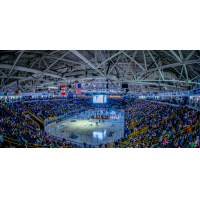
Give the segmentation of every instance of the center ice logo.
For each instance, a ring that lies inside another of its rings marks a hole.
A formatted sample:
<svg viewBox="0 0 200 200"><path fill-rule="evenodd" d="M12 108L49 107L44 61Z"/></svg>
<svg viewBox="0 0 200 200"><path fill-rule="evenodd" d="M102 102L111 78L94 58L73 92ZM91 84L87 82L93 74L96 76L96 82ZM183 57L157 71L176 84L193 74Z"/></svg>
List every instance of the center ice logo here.
<svg viewBox="0 0 200 200"><path fill-rule="evenodd" d="M109 134L108 132L107 137L112 137L114 133L115 132L109 131Z"/></svg>

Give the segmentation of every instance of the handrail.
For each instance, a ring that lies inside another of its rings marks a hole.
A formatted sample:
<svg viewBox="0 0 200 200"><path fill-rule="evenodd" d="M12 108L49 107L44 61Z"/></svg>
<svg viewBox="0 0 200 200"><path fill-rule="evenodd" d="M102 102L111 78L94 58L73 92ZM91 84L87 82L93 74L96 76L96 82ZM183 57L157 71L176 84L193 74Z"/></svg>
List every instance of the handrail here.
<svg viewBox="0 0 200 200"><path fill-rule="evenodd" d="M6 106L4 104L0 103L0 104L4 106L8 111L9 112L13 115L18 117L18 115L17 115L11 110ZM25 122L26 122L23 118L21 119ZM23 112L22 113L23 115Z"/></svg>
<svg viewBox="0 0 200 200"><path fill-rule="evenodd" d="M43 124L43 122L38 118L29 110L27 110L28 114L29 114L33 117L35 118Z"/></svg>
<svg viewBox="0 0 200 200"><path fill-rule="evenodd" d="M15 140L15 139L6 136L3 136L4 139L4 141L8 142L10 144L11 147L13 146L11 144L17 144L18 145L21 146L21 143L19 142L19 140ZM10 140L13 140L13 141ZM15 141L13 142L13 141Z"/></svg>
<svg viewBox="0 0 200 200"><path fill-rule="evenodd" d="M54 147L50 145L45 145L30 143L26 143L26 147L29 148L74 148L70 146L66 146L68 145L65 146L54 146Z"/></svg>
<svg viewBox="0 0 200 200"><path fill-rule="evenodd" d="M35 124L37 126L40 132L40 125L34 120L28 116L27 117L32 121L33 121L33 123L31 123L32 122L28 122L30 123L33 125L35 125L33 124L34 122ZM27 115L25 115L26 113L30 114L28 111L25 111L21 113L25 116Z"/></svg>
<svg viewBox="0 0 200 200"><path fill-rule="evenodd" d="M22 101L21 103L30 114L39 121L43 124L44 123L42 119L40 118L39 117L39 116L34 115L34 114Z"/></svg>

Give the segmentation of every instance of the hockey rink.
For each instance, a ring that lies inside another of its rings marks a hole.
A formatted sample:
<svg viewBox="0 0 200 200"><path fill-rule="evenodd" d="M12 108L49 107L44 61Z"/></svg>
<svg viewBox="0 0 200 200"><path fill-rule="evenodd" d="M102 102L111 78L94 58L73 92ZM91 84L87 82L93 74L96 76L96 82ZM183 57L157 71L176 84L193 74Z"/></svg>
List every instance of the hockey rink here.
<svg viewBox="0 0 200 200"><path fill-rule="evenodd" d="M99 109L94 110L86 112L56 124L51 126L46 129L47 132L52 135L60 138L64 138L68 141L74 142L78 144L82 144L86 141L86 144L93 145L93 146L101 144L109 143L120 138L124 135L124 110L104 109L105 110Z"/></svg>

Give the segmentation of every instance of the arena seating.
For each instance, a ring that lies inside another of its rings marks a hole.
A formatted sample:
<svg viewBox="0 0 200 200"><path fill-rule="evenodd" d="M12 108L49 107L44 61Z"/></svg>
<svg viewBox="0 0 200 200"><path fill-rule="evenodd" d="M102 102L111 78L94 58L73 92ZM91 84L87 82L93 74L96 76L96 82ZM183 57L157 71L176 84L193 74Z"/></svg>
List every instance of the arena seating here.
<svg viewBox="0 0 200 200"><path fill-rule="evenodd" d="M120 139L109 144L100 144L99 147L128 148L175 148L200 147L199 134L199 118L200 114L194 109L178 104L167 104L137 99L132 99L128 101L125 101L121 99L113 99L103 107L110 108L124 108L126 112L125 124L126 128L125 135ZM35 99L24 99L24 102L6 103L0 103L0 113L1 119L0 124L1 138L0 143L1 147L48 147L65 147L69 148L84 147L90 146L86 144L79 146L68 142L64 139L55 137L48 134L43 130L44 126L44 119L51 117L58 117L66 114L71 115L75 112L79 112L100 107L99 105L93 105L91 99L81 99L75 100L73 105L69 105L66 100L55 99L31 101Z"/></svg>

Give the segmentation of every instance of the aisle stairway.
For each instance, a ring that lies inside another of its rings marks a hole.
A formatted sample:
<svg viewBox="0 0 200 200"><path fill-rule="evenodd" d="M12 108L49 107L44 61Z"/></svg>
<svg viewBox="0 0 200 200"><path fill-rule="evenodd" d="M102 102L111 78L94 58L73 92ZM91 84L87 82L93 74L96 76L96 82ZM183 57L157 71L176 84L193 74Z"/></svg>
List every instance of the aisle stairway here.
<svg viewBox="0 0 200 200"><path fill-rule="evenodd" d="M1 103L0 102L0 106L1 104L3 108L4 107L7 111L13 115L15 115L15 113L8 108L5 104Z"/></svg>
<svg viewBox="0 0 200 200"><path fill-rule="evenodd" d="M28 122L33 125L38 127L39 131L41 128L39 124L36 120L37 119L33 119L35 118L27 111L22 112L22 116L23 114L24 116L29 118L29 120L32 120ZM32 122L31 123L31 121L32 121Z"/></svg>
<svg viewBox="0 0 200 200"><path fill-rule="evenodd" d="M40 122L43 126L44 122L39 116L37 116L29 109L27 107L23 102L21 102L22 106L26 109L27 113L32 116L35 120L39 122Z"/></svg>

